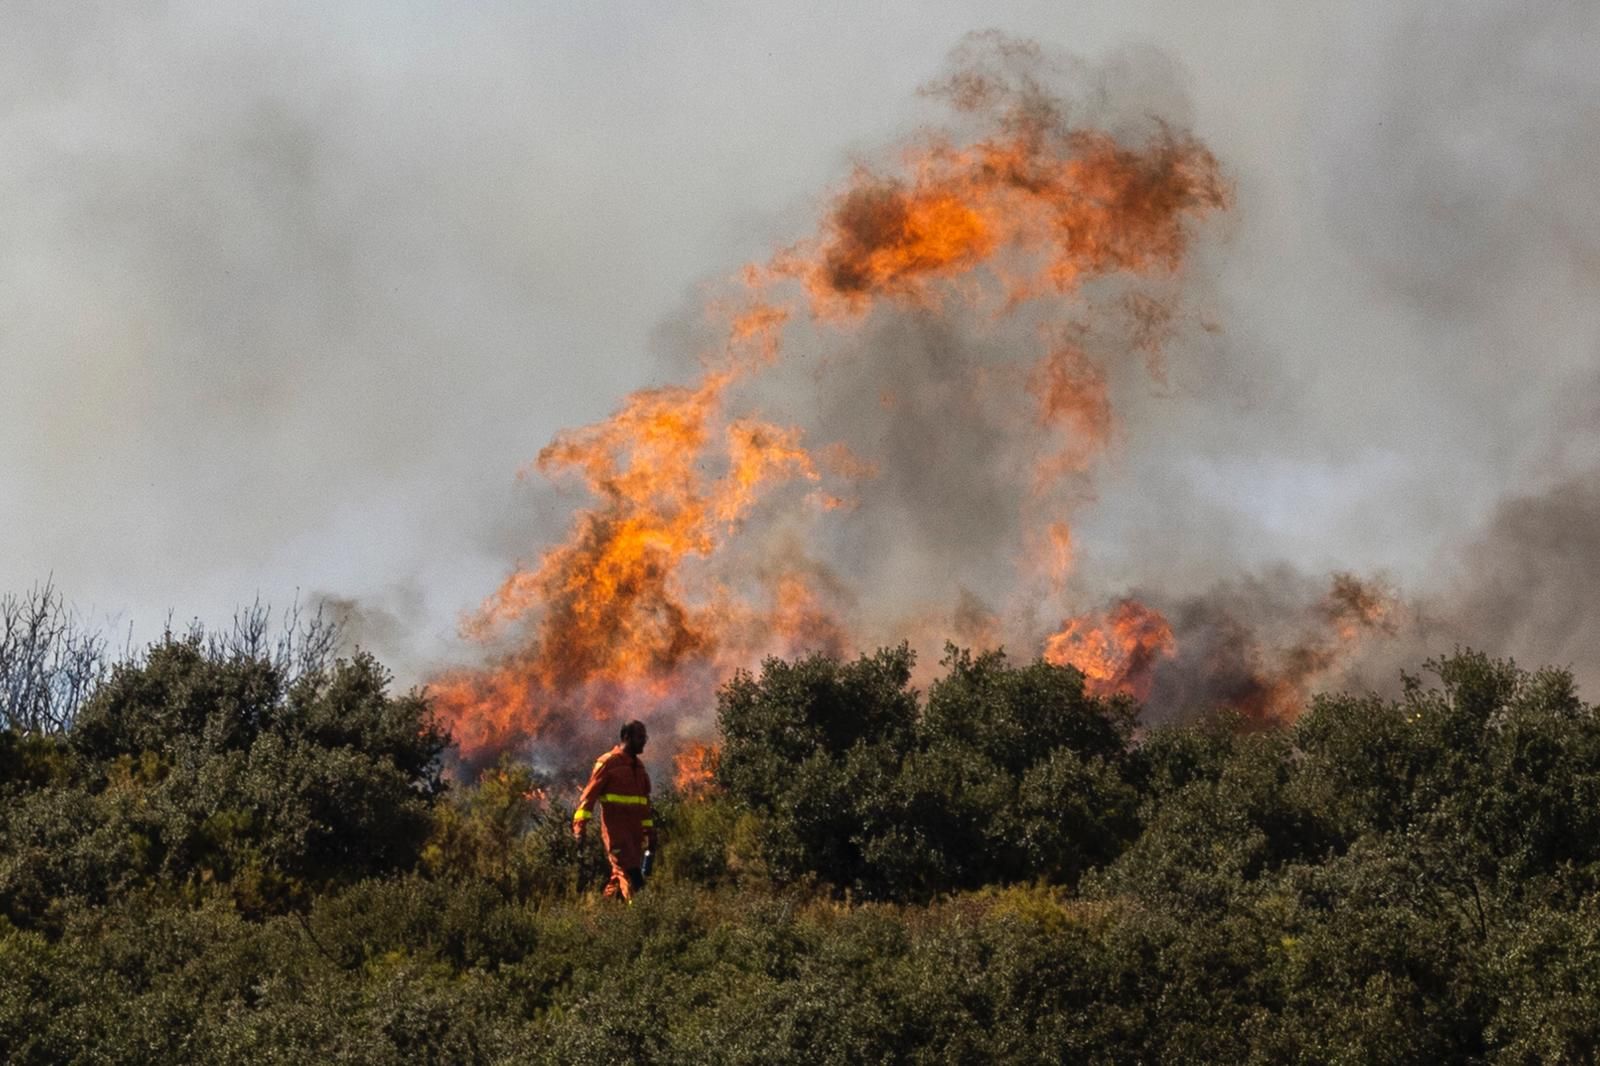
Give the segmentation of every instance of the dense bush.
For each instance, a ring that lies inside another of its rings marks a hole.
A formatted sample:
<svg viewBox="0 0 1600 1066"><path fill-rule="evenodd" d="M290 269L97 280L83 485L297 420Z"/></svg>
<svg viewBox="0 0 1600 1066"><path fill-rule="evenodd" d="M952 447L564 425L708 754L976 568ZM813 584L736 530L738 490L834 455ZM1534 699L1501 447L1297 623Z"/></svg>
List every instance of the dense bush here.
<svg viewBox="0 0 1600 1066"><path fill-rule="evenodd" d="M912 655L905 646L847 663L818 655L792 663L770 660L760 676L739 675L720 692L718 722L723 740L717 780L737 806L759 816L760 848L774 876L787 883L810 876L867 898L924 899L937 892L1038 877L1066 883L1120 852L1136 832L1138 796L1130 781L1136 764L1128 749L1136 709L1126 701L1104 701L1085 695L1081 673L1040 661L1017 669L998 651L975 656L952 648L944 663L948 673L931 687L924 711L910 685Z"/></svg>
<svg viewBox="0 0 1600 1066"><path fill-rule="evenodd" d="M440 772L445 741L418 695L391 696L382 669L364 656L290 676L273 660L177 638L108 676L65 731L0 732L0 1059L10 1062L928 1062L1590 1062L1600 1050L1600 723L1561 671L1530 672L1468 652L1433 664L1433 682L1410 679L1400 699L1323 695L1289 728L1245 730L1229 715L1137 732L1132 704L1090 698L1074 670L953 651L922 699L904 647L845 663L822 657L771 663L722 691L717 789L658 798L665 862L634 907L603 900L592 890L604 860L568 833L574 787L511 759L452 787Z"/></svg>
<svg viewBox="0 0 1600 1066"><path fill-rule="evenodd" d="M384 670L361 654L286 685L280 669L268 660L210 654L198 639L168 639L139 662L120 666L84 706L66 739L10 734L0 747L0 786L6 801L0 816L0 914L19 927L56 926L76 903L101 904L138 886L153 885L191 894L206 885L227 885L245 913L270 912L298 905L331 886L413 866L433 827L432 808L444 788L441 763L446 738L419 695L391 697Z"/></svg>

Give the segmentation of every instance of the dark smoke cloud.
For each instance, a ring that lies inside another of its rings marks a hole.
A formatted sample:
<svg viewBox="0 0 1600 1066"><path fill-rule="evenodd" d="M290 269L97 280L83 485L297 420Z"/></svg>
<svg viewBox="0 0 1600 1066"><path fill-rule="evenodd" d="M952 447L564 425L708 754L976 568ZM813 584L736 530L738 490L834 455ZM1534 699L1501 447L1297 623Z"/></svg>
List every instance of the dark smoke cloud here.
<svg viewBox="0 0 1600 1066"><path fill-rule="evenodd" d="M1600 691L1600 471L1565 480L1542 493L1508 499L1500 505L1484 533L1461 553L1453 598L1446 600L1443 612L1462 641L1515 657L1526 665L1547 664L1572 668L1590 698Z"/></svg>

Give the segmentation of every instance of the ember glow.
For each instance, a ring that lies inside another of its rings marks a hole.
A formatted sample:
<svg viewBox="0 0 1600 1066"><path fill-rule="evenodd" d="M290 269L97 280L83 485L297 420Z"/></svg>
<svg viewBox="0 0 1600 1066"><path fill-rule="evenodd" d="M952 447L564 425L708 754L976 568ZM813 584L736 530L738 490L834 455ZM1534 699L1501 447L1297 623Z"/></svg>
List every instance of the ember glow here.
<svg viewBox="0 0 1600 1066"><path fill-rule="evenodd" d="M1038 403L1037 419L1041 429L1059 435L1062 442L1059 449L1039 464L1038 476L1041 483L1047 483L1066 473L1084 470L1098 452L1106 447L1111 433L1112 413L1104 370L1093 363L1082 349L1069 342L1055 347L1035 367L1028 378L1028 389Z"/></svg>
<svg viewBox="0 0 1600 1066"><path fill-rule="evenodd" d="M1229 707L1241 713L1248 722L1261 725L1290 720L1299 715L1315 686L1332 680L1374 642L1395 637L1406 615L1394 592L1380 582L1336 572L1319 594L1287 594L1259 583L1250 590L1222 590L1172 605L1171 615L1176 644L1169 660L1158 668L1151 699L1180 706Z"/></svg>
<svg viewBox="0 0 1600 1066"><path fill-rule="evenodd" d="M469 765L516 747L590 742L621 718L645 717L677 762L683 788L706 781L715 753L702 745L717 684L768 655L843 654L898 640L978 639L1079 668L1092 694L1146 696L1181 638L1158 609L1125 597L1101 615L1074 609L1074 510L1092 497L1088 482L1118 433L1111 362L1160 383L1168 341L1192 320L1175 297L1191 244L1208 216L1229 207L1229 190L1211 153L1190 134L1148 120L1137 134L1071 124L1068 104L1042 89L1032 46L987 36L959 52L954 70L928 90L949 106L951 121L856 169L825 201L815 232L736 272L708 303L720 339L700 353L698 382L634 392L604 421L558 434L532 465L539 476L581 484L590 497L561 542L534 550L462 626L484 649L481 664L445 672L430 688ZM970 545L987 570L975 595L959 570L939 572L944 588L922 588L902 576L919 543L943 534L951 508L981 498L969 512L1003 519L1014 530L1010 546ZM832 387L872 368L878 331L892 330L936 344L939 383L912 378ZM941 467L941 446L972 439L950 457L990 463L977 476ZM1039 594L1065 624L1049 634L1036 621ZM884 449L898 438L929 443L896 456ZM1352 606L1331 626L1368 624ZM908 505L907 470L925 482Z"/></svg>
<svg viewBox="0 0 1600 1066"><path fill-rule="evenodd" d="M1363 641L1374 637L1394 635L1399 607L1390 592L1374 582L1366 582L1348 573L1334 574L1328 594L1313 609L1302 639L1267 659L1266 665L1257 674L1254 685L1239 693L1233 704L1248 716L1258 720L1292 720L1304 705L1312 685L1354 654Z"/></svg>

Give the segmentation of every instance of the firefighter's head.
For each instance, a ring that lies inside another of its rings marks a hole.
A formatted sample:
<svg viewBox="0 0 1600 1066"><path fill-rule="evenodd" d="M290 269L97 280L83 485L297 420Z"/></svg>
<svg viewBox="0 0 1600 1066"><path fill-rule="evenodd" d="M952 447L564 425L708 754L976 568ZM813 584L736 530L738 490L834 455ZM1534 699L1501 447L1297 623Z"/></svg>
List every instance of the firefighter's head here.
<svg viewBox="0 0 1600 1066"><path fill-rule="evenodd" d="M631 720L621 728L620 737L625 751L630 754L637 755L644 751L648 738L647 730L645 724L639 720Z"/></svg>

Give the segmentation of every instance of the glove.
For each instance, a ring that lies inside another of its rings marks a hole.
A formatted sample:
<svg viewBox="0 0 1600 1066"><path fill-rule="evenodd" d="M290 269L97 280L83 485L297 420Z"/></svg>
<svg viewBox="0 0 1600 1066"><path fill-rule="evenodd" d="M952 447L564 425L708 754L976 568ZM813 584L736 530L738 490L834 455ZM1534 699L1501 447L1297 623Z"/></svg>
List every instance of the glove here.
<svg viewBox="0 0 1600 1066"><path fill-rule="evenodd" d="M572 832L575 840L581 842L586 838L587 820L582 821L574 821L572 825Z"/></svg>

